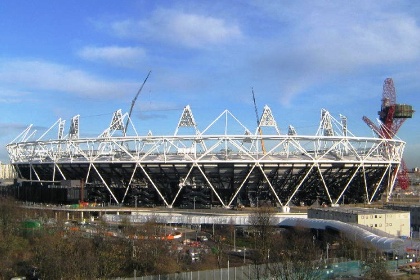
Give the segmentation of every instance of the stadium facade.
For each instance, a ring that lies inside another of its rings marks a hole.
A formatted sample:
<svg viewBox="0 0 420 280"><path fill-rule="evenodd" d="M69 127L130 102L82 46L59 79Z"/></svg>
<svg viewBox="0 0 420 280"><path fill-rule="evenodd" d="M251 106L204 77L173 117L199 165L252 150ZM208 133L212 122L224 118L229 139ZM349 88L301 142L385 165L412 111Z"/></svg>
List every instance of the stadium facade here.
<svg viewBox="0 0 420 280"><path fill-rule="evenodd" d="M20 178L19 195L21 199L43 202L64 203L74 200L100 203L109 202L131 206L159 206L187 208L234 207L253 207L265 204L287 208L293 205L311 205L315 203L333 205L344 203L372 202L391 195L406 143L398 139L386 139L371 137L356 137L348 130L346 117L341 115L337 121L327 110L321 109L319 127L314 136L299 135L291 125L286 133L281 133L269 107L265 106L258 126L253 133L226 109L202 131L198 129L191 108L187 105L183 111L174 134L166 136L138 135L128 114L119 110L114 113L109 127L96 138L84 138L79 135L79 115L71 119L68 135L64 135L65 122L60 119L35 141L34 131L31 125L7 146L11 162ZM54 133L54 139L48 138Z"/></svg>

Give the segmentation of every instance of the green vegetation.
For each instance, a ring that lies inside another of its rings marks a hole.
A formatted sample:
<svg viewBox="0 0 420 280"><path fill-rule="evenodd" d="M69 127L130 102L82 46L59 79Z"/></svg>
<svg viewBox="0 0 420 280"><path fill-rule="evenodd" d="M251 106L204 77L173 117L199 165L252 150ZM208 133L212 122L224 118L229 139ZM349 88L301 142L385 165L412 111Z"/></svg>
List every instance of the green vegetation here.
<svg viewBox="0 0 420 280"><path fill-rule="evenodd" d="M252 279L300 279L304 280L322 279L318 269L328 265L333 257L348 260L361 260L365 262L365 279L391 279L386 269L383 256L375 250L361 247L355 240L348 240L333 232L317 232L301 228L281 230L273 226L273 209L264 207L257 208L250 217L251 225L245 232L234 225L217 225L213 228L207 228L208 234L212 235L206 253L200 254L198 262L191 258L191 252L181 245L181 240L165 240L154 237L165 232L164 226L153 219L142 225L132 225L125 219L117 228L103 222L98 223L87 231L80 228L88 226L75 223L65 224L65 221L56 221L49 210L28 210L11 200L0 198L0 279L9 279L16 276L24 276L35 271L41 279L104 279L132 276L135 270L137 276L147 275L168 274L183 271L205 270L226 267L229 259L230 266L239 266L245 263L255 267Z"/></svg>

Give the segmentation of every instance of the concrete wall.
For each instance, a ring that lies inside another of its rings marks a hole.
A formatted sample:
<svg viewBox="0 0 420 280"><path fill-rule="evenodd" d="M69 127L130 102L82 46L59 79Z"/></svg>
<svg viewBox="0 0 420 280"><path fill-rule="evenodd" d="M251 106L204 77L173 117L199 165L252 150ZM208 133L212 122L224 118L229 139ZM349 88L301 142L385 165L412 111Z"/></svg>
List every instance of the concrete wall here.
<svg viewBox="0 0 420 280"><path fill-rule="evenodd" d="M358 218L358 224L366 225L366 226L384 231L385 232L397 236L410 236L410 212L399 212L395 211L387 214L381 213L377 213L373 212L370 214L360 214Z"/></svg>

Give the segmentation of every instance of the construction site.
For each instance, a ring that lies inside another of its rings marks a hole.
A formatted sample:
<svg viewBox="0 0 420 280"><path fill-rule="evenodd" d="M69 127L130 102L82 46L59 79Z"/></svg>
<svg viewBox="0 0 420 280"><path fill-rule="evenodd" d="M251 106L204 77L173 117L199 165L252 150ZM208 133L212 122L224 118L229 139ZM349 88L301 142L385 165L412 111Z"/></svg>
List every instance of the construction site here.
<svg viewBox="0 0 420 280"><path fill-rule="evenodd" d="M225 110L204 128L197 127L192 108L185 106L172 135L138 135L130 115L150 71L132 102L129 112L115 111L108 127L97 137L85 137L79 129L79 115L73 117L67 129L65 120L59 119L39 137L35 137L35 130L31 124L7 146L10 162L19 178L14 188L14 195L20 200L54 204L89 203L104 203L135 207L151 207L160 206L171 208L208 209L218 207L229 209L267 205L281 208L284 212L288 212L291 206L330 205L357 203L371 203L382 199L387 201L396 187L403 189L408 188L407 169L403 160L405 142L395 135L405 120L412 117L414 111L411 105L398 104L392 79L385 79L378 125L366 117L362 118L375 133L377 137L361 137L353 134L348 124L357 120L348 121L342 114L335 118L325 109L320 110L318 129L314 135L300 135L291 124L285 132L279 128L270 107L265 106L259 116L253 92L257 126L252 128L245 127L230 111ZM241 135L230 131L242 131Z"/></svg>

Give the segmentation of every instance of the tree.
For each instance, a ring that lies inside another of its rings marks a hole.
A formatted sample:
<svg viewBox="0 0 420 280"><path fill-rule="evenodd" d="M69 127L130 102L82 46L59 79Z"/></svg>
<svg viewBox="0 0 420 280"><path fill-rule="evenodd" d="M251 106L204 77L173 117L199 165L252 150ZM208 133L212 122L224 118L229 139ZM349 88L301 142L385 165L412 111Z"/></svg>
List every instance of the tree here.
<svg viewBox="0 0 420 280"><path fill-rule="evenodd" d="M364 273L364 279L371 280L377 279L386 280L390 280L394 278L389 274L387 266L386 259L381 252L376 249L372 247L366 247L366 254L364 262L363 275Z"/></svg>
<svg viewBox="0 0 420 280"><path fill-rule="evenodd" d="M273 279L286 280L286 279L309 280L321 279L321 272L317 268L321 251L314 239L311 231L307 229L296 227L296 228L285 230L277 237L271 258L273 262L269 263L268 268L268 272Z"/></svg>
<svg viewBox="0 0 420 280"><path fill-rule="evenodd" d="M272 246L272 239L274 232L274 210L269 207L260 207L255 210L249 217L249 221L250 225L254 232L254 249L256 250L255 259L256 263L261 263L265 262L269 260L269 251Z"/></svg>
<svg viewBox="0 0 420 280"><path fill-rule="evenodd" d="M23 272L27 267L26 263L30 261L30 257L27 252L30 245L27 239L21 236L23 211L15 201L5 197L0 197L0 279L8 279Z"/></svg>

